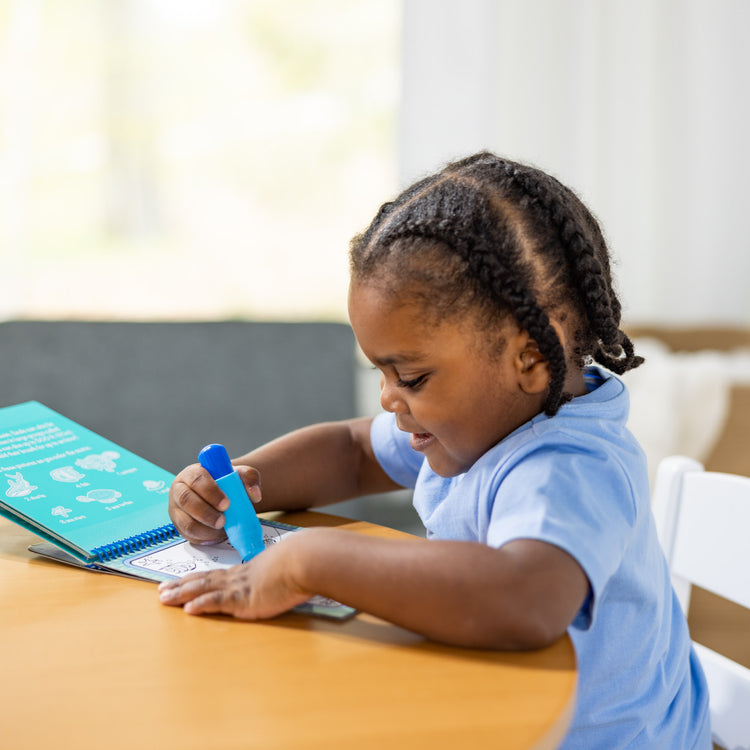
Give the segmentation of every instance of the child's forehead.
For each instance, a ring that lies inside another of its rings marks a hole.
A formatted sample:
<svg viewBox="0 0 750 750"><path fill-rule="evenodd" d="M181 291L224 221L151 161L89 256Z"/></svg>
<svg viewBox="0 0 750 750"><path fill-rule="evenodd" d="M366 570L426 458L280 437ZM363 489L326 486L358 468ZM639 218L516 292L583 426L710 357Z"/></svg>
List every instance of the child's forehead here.
<svg viewBox="0 0 750 750"><path fill-rule="evenodd" d="M364 312L372 309L386 314L406 306L409 302L409 297L399 290L395 289L393 285L385 283L381 280L368 280L362 281L352 280L349 286L348 295L348 302L350 311Z"/></svg>
<svg viewBox="0 0 750 750"><path fill-rule="evenodd" d="M459 326L471 329L495 327L508 317L508 311L495 311L490 314L491 322L488 321L488 310L477 301L452 295L445 298L419 283L388 284L376 283L368 281L354 281L350 284L348 298L350 320L353 315L364 316L369 314L381 318L396 315L403 319L413 318L413 325L436 327L447 325Z"/></svg>
<svg viewBox="0 0 750 750"><path fill-rule="evenodd" d="M350 286L349 301L349 315L355 334L361 343L377 343L380 351L378 358L384 365L413 363L426 357L424 341L460 337L469 345L485 345L489 339L495 348L496 341L518 327L515 319L507 315L499 315L489 322L486 314L475 307L455 308L449 311L431 304L429 299L422 296L391 294L379 287L365 283ZM387 343L383 350L379 345Z"/></svg>
<svg viewBox="0 0 750 750"><path fill-rule="evenodd" d="M364 321L368 319L377 324L383 325L394 318L408 330L436 327L446 322L447 318L427 295L418 293L407 285L400 286L397 290L366 282L351 285L349 293L349 314L353 324L355 318Z"/></svg>

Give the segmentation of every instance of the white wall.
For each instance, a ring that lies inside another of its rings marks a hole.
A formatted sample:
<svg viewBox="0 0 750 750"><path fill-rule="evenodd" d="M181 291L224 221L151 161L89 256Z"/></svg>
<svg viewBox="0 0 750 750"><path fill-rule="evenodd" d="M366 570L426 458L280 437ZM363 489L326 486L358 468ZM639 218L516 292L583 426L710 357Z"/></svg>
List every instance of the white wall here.
<svg viewBox="0 0 750 750"><path fill-rule="evenodd" d="M485 148L538 165L575 188L601 221L618 264L616 270L628 323L684 324L711 323L750 324L750 238L745 228L750 211L750 43L750 3L746 0L404 0L402 108L400 130L400 177L403 185L454 157Z"/></svg>

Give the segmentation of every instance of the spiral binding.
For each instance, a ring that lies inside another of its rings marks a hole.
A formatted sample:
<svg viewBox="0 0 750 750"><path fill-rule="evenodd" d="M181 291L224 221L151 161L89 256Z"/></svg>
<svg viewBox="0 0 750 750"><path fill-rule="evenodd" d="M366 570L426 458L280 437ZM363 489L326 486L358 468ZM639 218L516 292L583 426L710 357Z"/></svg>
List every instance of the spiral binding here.
<svg viewBox="0 0 750 750"><path fill-rule="evenodd" d="M140 551L154 545L162 543L178 537L179 534L173 524L167 524L156 529L107 544L93 549L92 554L97 562L108 562L125 555Z"/></svg>

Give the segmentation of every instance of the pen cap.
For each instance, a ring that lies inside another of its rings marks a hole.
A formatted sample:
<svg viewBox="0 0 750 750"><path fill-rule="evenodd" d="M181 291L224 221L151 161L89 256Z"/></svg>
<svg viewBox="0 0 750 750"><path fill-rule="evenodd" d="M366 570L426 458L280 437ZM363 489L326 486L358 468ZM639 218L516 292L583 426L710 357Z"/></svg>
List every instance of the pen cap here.
<svg viewBox="0 0 750 750"><path fill-rule="evenodd" d="M207 470L214 480L215 480L233 473L234 469L225 447L220 444L211 444L204 447L200 452L198 458L201 465Z"/></svg>

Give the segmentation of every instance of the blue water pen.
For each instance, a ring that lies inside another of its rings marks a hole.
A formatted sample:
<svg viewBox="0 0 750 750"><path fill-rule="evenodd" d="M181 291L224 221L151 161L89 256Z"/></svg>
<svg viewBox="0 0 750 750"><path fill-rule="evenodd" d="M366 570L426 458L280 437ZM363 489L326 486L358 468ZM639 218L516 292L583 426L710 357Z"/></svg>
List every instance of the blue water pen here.
<svg viewBox="0 0 750 750"><path fill-rule="evenodd" d="M262 527L241 479L232 465L225 447L220 444L210 444L201 450L198 457L200 463L209 473L230 501L230 505L224 512L227 537L232 545L239 553L243 563L247 561L264 550L263 534Z"/></svg>

